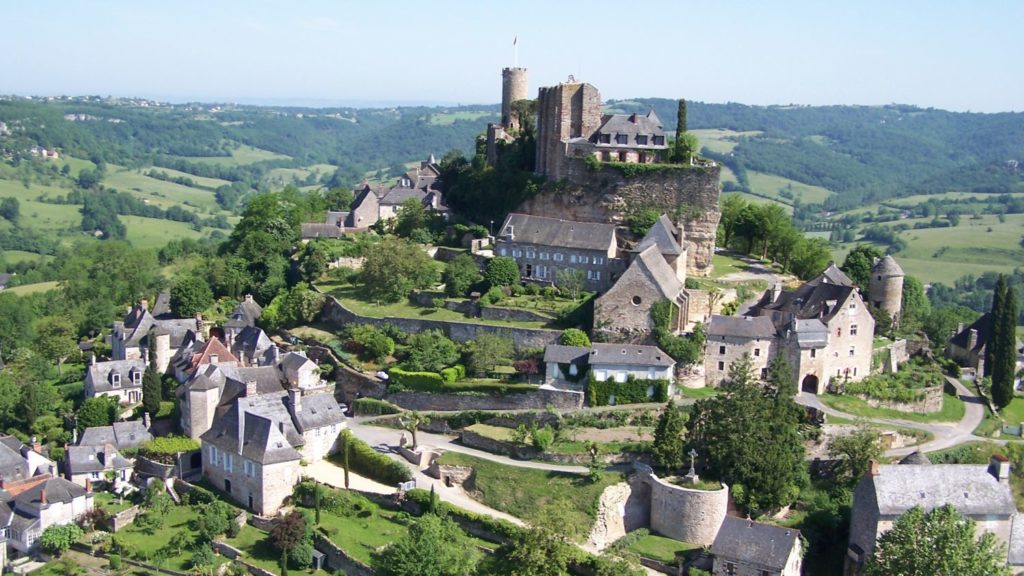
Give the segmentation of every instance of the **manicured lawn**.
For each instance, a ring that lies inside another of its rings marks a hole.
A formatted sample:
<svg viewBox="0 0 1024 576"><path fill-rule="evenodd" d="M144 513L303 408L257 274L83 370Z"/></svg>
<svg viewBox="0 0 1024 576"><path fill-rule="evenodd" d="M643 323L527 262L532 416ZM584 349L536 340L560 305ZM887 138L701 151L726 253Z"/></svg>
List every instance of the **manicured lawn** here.
<svg viewBox="0 0 1024 576"><path fill-rule="evenodd" d="M132 524L117 533L117 537L127 546L136 551L142 559L150 558L159 550L165 547L174 535L180 531L184 531L195 537L195 533L189 526L189 521L199 513L195 508L188 506L173 506L164 518L162 527L156 530L151 534L146 534L136 524ZM170 569L183 571L187 570L192 556L192 551L185 550L182 554L168 558L163 566Z"/></svg>
<svg viewBox="0 0 1024 576"><path fill-rule="evenodd" d="M465 430L476 433L482 436L493 439L503 441L512 441L512 437L514 430L509 428L478 423L465 428Z"/></svg>
<svg viewBox="0 0 1024 576"><path fill-rule="evenodd" d="M332 513L321 513L321 526L326 528L330 539L354 558L368 564L371 556L372 552L404 536L408 531L407 526L396 520L400 513L381 509L374 505L350 518Z"/></svg>
<svg viewBox="0 0 1024 576"><path fill-rule="evenodd" d="M1002 409L1000 413L1004 421L1005 421L1009 424L1016 425L1024 421L1024 398L1020 397L1017 397L1012 400L1010 404Z"/></svg>
<svg viewBox="0 0 1024 576"><path fill-rule="evenodd" d="M678 386L677 389L680 395L686 398L691 398L699 400L716 396L720 391L718 387L707 386L700 388L690 388L683 386Z"/></svg>
<svg viewBox="0 0 1024 576"><path fill-rule="evenodd" d="M640 556L650 558L667 564L675 561L677 552L683 552L702 549L700 545L683 542L652 534L648 534L640 538L628 547L629 550Z"/></svg>
<svg viewBox="0 0 1024 576"><path fill-rule="evenodd" d="M879 418L898 419L917 422L955 422L963 419L965 408L963 401L948 394L944 394L942 411L930 414L918 414L888 409L870 407L863 399L852 396L842 395L825 394L820 396L822 402L834 409L856 416L868 418Z"/></svg>
<svg viewBox="0 0 1024 576"><path fill-rule="evenodd" d="M448 452L439 459L442 464L453 464L473 467L474 473L463 487L475 498L488 506L520 518L529 518L534 515L544 506L561 501L569 505L574 530L580 534L588 533L596 515L597 503L601 493L607 486L621 481L621 474L602 472L598 482L592 483L586 476L504 465L454 452Z"/></svg>
<svg viewBox="0 0 1024 576"><path fill-rule="evenodd" d="M281 573L279 564L280 554L273 546L270 541L267 533L247 524L239 532L236 538L227 538L223 541L244 552L243 560L273 573ZM325 576L329 573L322 570L313 572L293 570L289 573L313 574L317 576Z"/></svg>
<svg viewBox="0 0 1024 576"><path fill-rule="evenodd" d="M109 492L98 492L94 494L94 505L104 510L110 514L115 514L133 506L134 502L128 498L123 499Z"/></svg>
<svg viewBox="0 0 1024 576"><path fill-rule="evenodd" d="M746 270L748 266L746 262L731 253L725 252L714 253L712 260L713 268L711 279L716 279L729 274Z"/></svg>

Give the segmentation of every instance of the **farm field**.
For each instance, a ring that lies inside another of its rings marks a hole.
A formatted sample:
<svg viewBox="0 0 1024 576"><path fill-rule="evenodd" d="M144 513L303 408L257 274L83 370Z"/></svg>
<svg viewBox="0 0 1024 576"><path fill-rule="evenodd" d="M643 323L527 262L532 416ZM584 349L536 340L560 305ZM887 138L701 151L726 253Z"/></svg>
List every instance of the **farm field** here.
<svg viewBox="0 0 1024 576"><path fill-rule="evenodd" d="M189 178L198 185L212 188L216 188L223 185L230 185L230 181L218 178L199 176L164 167L157 166L153 166L143 170L147 172L151 169L160 172L166 173L172 177Z"/></svg>
<svg viewBox="0 0 1024 576"><path fill-rule="evenodd" d="M792 206L779 200L770 199L764 197L743 192L723 192L721 196L732 195L738 195L748 202L758 204L773 203L782 206L786 213L791 215L793 210Z"/></svg>
<svg viewBox="0 0 1024 576"><path fill-rule="evenodd" d="M160 219L154 219L135 216L119 216L127 230L127 239L137 248L158 248L164 246L169 240L184 238L200 239L203 234L192 229L191 224Z"/></svg>
<svg viewBox="0 0 1024 576"><path fill-rule="evenodd" d="M108 173L103 182L106 187L113 188L123 192L129 192L162 208L167 208L174 205L182 205L200 209L204 212L215 213L222 212L217 203L213 192L147 177L145 173L150 169L135 170L109 165Z"/></svg>
<svg viewBox="0 0 1024 576"><path fill-rule="evenodd" d="M494 111L487 111L481 110L479 111L469 111L447 112L432 114L429 117L429 123L433 125L450 125L457 121L463 120L466 121L477 121L492 116L497 117L498 113Z"/></svg>
<svg viewBox="0 0 1024 576"><path fill-rule="evenodd" d="M728 153L732 151L738 143L740 138L760 135L761 131L745 131L741 132L725 129L698 129L688 131L698 138L698 142L701 147L705 146L714 152L721 153Z"/></svg>
<svg viewBox="0 0 1024 576"><path fill-rule="evenodd" d="M59 283L55 280L50 282L43 282L32 284L27 284L6 289L4 292L8 292L14 294L23 296L35 293L44 292L57 288Z"/></svg>
<svg viewBox="0 0 1024 576"><path fill-rule="evenodd" d="M6 251L0 251L0 259L1 259L9 264L15 264L26 261L36 261L52 259L52 256L15 250L8 250Z"/></svg>
<svg viewBox="0 0 1024 576"><path fill-rule="evenodd" d="M774 197L785 203L791 203L793 199L787 199L780 195L780 191L789 188L794 198L801 198L804 203L821 203L833 193L825 188L805 184L779 176L747 170L748 178L751 190L757 193Z"/></svg>
<svg viewBox="0 0 1024 576"><path fill-rule="evenodd" d="M187 157L179 156L179 158L192 162L207 164L219 164L225 166L235 166L246 165L268 160L280 160L289 159L289 156L278 154L270 151L252 147L247 145L241 145L232 151L231 156Z"/></svg>

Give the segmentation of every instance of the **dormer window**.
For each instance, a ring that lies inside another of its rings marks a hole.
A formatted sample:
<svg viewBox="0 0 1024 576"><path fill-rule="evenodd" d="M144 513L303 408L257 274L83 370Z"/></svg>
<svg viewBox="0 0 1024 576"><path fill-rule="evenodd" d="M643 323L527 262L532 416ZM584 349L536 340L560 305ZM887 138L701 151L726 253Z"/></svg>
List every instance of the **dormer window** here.
<svg viewBox="0 0 1024 576"><path fill-rule="evenodd" d="M116 372L112 372L110 376L111 380L112 387L120 387L121 383L121 377L120 373Z"/></svg>
<svg viewBox="0 0 1024 576"><path fill-rule="evenodd" d="M664 136L660 136L656 135L657 136L653 136L653 145L660 146L665 144Z"/></svg>
<svg viewBox="0 0 1024 576"><path fill-rule="evenodd" d="M615 140L617 144L628 144L628 135L626 134L617 134Z"/></svg>
<svg viewBox="0 0 1024 576"><path fill-rule="evenodd" d="M603 144L610 144L611 142L611 135L609 134L601 134L600 137L600 143Z"/></svg>
<svg viewBox="0 0 1024 576"><path fill-rule="evenodd" d="M646 135L638 135L636 138L636 144L639 145L647 145L648 141L648 136Z"/></svg>

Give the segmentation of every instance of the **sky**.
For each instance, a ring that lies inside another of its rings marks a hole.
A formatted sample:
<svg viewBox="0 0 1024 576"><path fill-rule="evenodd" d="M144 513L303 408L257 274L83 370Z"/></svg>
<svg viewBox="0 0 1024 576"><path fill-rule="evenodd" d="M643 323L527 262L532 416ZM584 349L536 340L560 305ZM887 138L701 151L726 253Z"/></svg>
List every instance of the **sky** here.
<svg viewBox="0 0 1024 576"><path fill-rule="evenodd" d="M530 91L574 77L597 86L603 98L660 97L752 104L909 104L960 111L1024 111L1023 36L1024 2L1013 0L966 2L908 0L884 1L718 1L432 0L428 2L315 0L115 0L26 2L5 0L0 6L0 94L137 96L170 101L204 101L310 105L469 104L500 102L500 68L516 63L529 69Z"/></svg>

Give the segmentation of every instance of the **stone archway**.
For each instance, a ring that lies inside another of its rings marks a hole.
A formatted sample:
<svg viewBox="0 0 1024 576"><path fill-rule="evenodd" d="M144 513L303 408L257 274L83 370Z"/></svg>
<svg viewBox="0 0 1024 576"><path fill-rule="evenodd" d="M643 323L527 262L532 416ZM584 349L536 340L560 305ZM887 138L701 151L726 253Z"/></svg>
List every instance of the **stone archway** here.
<svg viewBox="0 0 1024 576"><path fill-rule="evenodd" d="M818 388L819 380L817 376L813 374L809 374L804 377L801 386L801 392L806 392L814 394L818 394Z"/></svg>

